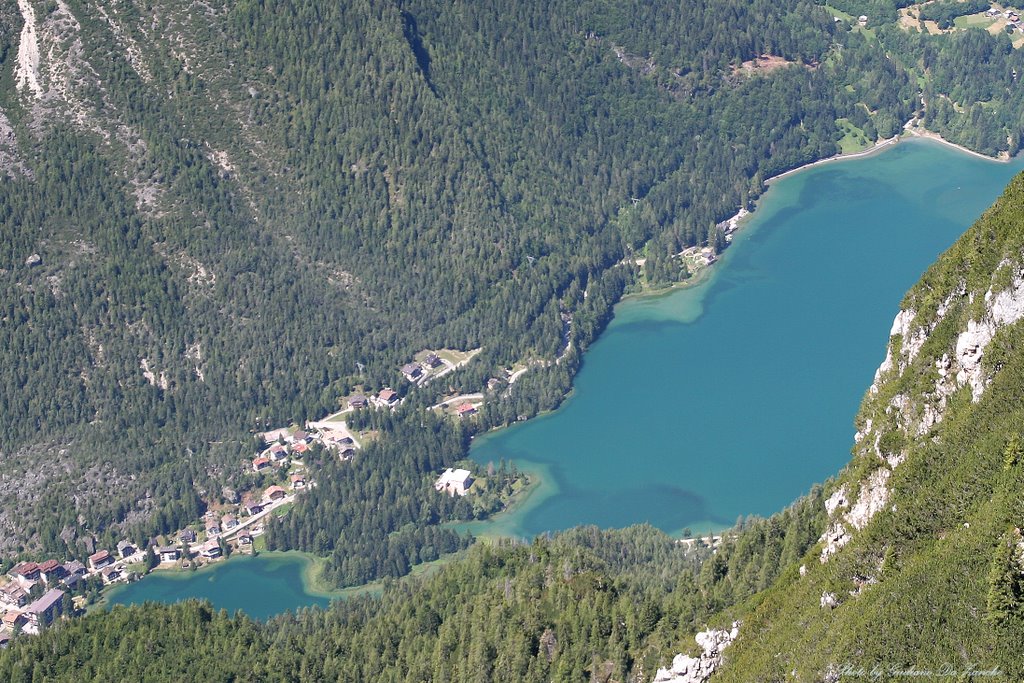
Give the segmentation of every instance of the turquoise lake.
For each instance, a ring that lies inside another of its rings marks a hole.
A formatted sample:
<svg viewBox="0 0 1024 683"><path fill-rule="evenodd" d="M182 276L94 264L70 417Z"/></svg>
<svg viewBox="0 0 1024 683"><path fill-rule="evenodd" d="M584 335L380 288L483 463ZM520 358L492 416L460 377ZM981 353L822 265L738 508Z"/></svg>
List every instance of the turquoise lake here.
<svg viewBox="0 0 1024 683"><path fill-rule="evenodd" d="M215 608L231 611L242 610L251 617L263 620L275 615L304 606L327 606L332 597L308 592L303 581L303 574L310 562L304 556L285 553L263 553L255 557L237 557L194 572L171 571L157 572L138 582L113 589L107 594L107 606L136 604L148 601L172 603L191 598L209 600Z"/></svg>
<svg viewBox="0 0 1024 683"><path fill-rule="evenodd" d="M542 483L514 511L487 522L465 525L475 533L526 536L586 523L615 528L645 521L674 534L687 527L697 533L731 525L739 515L770 515L836 472L848 461L857 406L884 354L890 326L904 292L995 198L1024 161L1001 164L967 155L933 142L912 139L869 157L816 166L776 181L709 277L699 285L660 297L628 300L617 307L614 321L587 353L572 396L552 414L477 439L471 454L480 464L505 458L538 475ZM217 608L242 611L259 620L307 605L327 606L330 597L309 592L302 578L309 561L300 555L264 553L257 557L239 557L196 572L163 572L109 592L108 605L206 598Z"/></svg>
<svg viewBox="0 0 1024 683"><path fill-rule="evenodd" d="M908 140L871 156L819 165L775 181L711 275L701 284L660 297L628 300L618 305L614 321L587 353L572 396L554 413L477 439L470 455L481 464L505 458L540 476L542 484L516 509L489 522L467 525L474 533L528 536L581 524L621 527L646 521L672 534L689 527L694 533L727 527L741 515L769 515L839 471L850 457L856 410L884 355L890 327L902 297L932 262L989 206L1024 162L1000 163L971 156L933 141Z"/></svg>

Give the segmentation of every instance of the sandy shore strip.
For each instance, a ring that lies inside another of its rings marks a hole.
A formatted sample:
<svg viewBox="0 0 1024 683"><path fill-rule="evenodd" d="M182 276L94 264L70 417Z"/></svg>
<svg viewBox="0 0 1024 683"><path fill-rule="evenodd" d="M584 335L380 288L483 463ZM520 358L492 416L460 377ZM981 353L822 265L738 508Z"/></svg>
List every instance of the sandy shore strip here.
<svg viewBox="0 0 1024 683"><path fill-rule="evenodd" d="M983 154L947 140L940 135L917 126L913 119L904 126L903 133L882 141L863 151L853 153L837 154L830 157L803 165L772 177L764 181L766 186L777 180L815 166L845 160L865 157L875 154L888 147L899 143L904 140L916 137L932 140L958 150L962 152L985 160L1004 163L1010 161L1009 155L1004 154L999 157L994 157Z"/></svg>
<svg viewBox="0 0 1024 683"><path fill-rule="evenodd" d="M1004 163L1008 162L1012 159L1009 154L1002 151L998 157L989 156L952 142L933 132L919 127L911 120L904 128L906 134L910 136L923 138L932 140L953 148L965 153L982 159Z"/></svg>
<svg viewBox="0 0 1024 683"><path fill-rule="evenodd" d="M821 165L845 160L865 157L873 155L890 146L896 144L900 141L900 136L898 135L891 138L879 142L867 149L859 152L849 153L841 153L800 166L767 179L763 184L768 185L780 179L807 169L813 167Z"/></svg>

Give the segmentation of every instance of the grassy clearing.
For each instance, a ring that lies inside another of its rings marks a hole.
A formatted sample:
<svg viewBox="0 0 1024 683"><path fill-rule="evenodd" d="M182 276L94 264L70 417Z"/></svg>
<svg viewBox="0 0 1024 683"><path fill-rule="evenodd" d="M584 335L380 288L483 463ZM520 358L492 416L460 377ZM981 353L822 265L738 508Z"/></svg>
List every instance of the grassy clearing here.
<svg viewBox="0 0 1024 683"><path fill-rule="evenodd" d="M841 152L845 154L860 152L870 147L873 143L866 136L863 130L853 124L846 118L837 119L837 125L843 133L843 137L839 141Z"/></svg>
<svg viewBox="0 0 1024 683"><path fill-rule="evenodd" d="M847 22L856 23L856 17L855 17L827 4L823 5L823 7L831 16L839 18Z"/></svg>
<svg viewBox="0 0 1024 683"><path fill-rule="evenodd" d="M469 358L471 353L472 352L465 352L457 350L447 349L442 349L435 352L441 359L446 360L454 364L457 364Z"/></svg>
<svg viewBox="0 0 1024 683"><path fill-rule="evenodd" d="M959 29L978 28L987 29L998 21L998 18L990 17L986 16L985 13L976 13L978 14L959 16L954 19L954 26Z"/></svg>

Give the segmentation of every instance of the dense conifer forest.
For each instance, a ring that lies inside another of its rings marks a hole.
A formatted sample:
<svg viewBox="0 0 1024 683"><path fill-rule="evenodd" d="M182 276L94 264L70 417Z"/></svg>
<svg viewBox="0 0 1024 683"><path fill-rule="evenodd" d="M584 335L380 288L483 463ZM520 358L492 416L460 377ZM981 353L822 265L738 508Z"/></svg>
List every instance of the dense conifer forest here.
<svg viewBox="0 0 1024 683"><path fill-rule="evenodd" d="M772 175L838 152L852 129L866 143L896 135L908 119L986 154L1017 152L1024 105L1017 82L1024 65L1008 36L970 30L937 35L901 29L878 12L869 29L848 24L811 2L638 3L348 2L214 2L187 8L173 1L102 3L74 0L0 8L0 156L5 176L0 186L1 427L3 562L49 554L78 556L127 536L140 543L193 521L208 507L254 484L247 471L257 429L326 415L354 388L407 387L396 368L427 347L483 350L442 385L411 392L402 410L380 422L379 441L348 468L324 461L319 488L270 531L271 544L331 554L331 578L344 584L404 573L414 563L466 545L438 523L486 514L500 506L460 504L431 497L430 476L465 457L469 433L552 409L565 397L583 352L609 321L613 304L631 287L660 287L688 276L676 254L689 245L726 246L718 223L754 201ZM513 391L493 392L472 427L436 424L422 432L422 410L445 391L478 391L516 362L535 363ZM27 76L18 47L30 15L42 46L34 82Z"/></svg>
<svg viewBox="0 0 1024 683"><path fill-rule="evenodd" d="M340 586L387 578L384 593L258 623L198 604L120 609L66 622L0 652L0 679L16 681L105 679L180 680L197 671L217 680L647 680L708 623L745 622L723 680L780 680L794 670L816 677L852 650L871 660L907 662L948 651L1021 679L1022 585L1017 332L998 336L986 371L1003 371L982 402L954 393L944 427L912 434L887 406L927 400L956 328L937 324L915 372L884 385L862 412L881 430L877 448L907 459L895 480L896 502L830 563L819 562L827 520L820 489L773 518L742 522L717 550L676 542L653 529L578 530L522 543L473 544L443 524L500 510L519 474L503 463L487 474L487 495L470 500L436 495L431 480L466 457L470 435L557 407L620 296L631 289L662 287L690 276L677 254L688 246L726 247L719 223L754 203L768 178L802 164L898 135L908 121L987 155L1016 154L1022 142L1024 58L1008 33L946 26L975 4L941 2L912 11L943 23L941 35L896 24L902 0L660 2L324 1L25 0L0 6L0 426L0 564L51 555L79 557L127 536L140 544L194 521L209 507L261 481L248 473L257 431L334 412L351 392L394 386L406 397L400 410L356 416L377 438L349 463L317 451L308 459L318 483L267 530L267 545L327 555L326 578ZM1022 190L1018 181L1002 204L907 297L918 310L938 311L941 296L983 296L989 278L1013 279ZM411 390L397 369L418 351L442 348L483 351L441 383ZM460 424L424 413L442 394L479 391L489 398L474 421ZM853 491L885 465L860 453L839 480ZM532 364L512 391L484 389L516 362ZM428 578L403 578L413 565L453 553L453 561ZM958 307L959 325L982 304ZM38 42L38 55L21 49L26 35Z"/></svg>

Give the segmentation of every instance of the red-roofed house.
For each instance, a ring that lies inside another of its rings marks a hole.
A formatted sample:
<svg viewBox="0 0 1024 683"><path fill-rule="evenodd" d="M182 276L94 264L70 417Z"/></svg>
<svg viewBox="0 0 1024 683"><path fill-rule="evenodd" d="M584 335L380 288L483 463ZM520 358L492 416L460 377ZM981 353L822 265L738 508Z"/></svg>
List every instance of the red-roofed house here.
<svg viewBox="0 0 1024 683"><path fill-rule="evenodd" d="M41 578L48 584L54 583L64 577L67 573L62 565L54 559L50 559L39 565L39 570Z"/></svg>
<svg viewBox="0 0 1024 683"><path fill-rule="evenodd" d="M305 476L302 474L293 474L290 479L293 489L300 489L305 488L306 484Z"/></svg>
<svg viewBox="0 0 1024 683"><path fill-rule="evenodd" d="M279 500L287 496L287 491L279 485L274 485L265 490L264 498L273 501Z"/></svg>
<svg viewBox="0 0 1024 683"><path fill-rule="evenodd" d="M391 389L384 389L379 392L378 399L389 405L391 405L398 401L398 393Z"/></svg>
<svg viewBox="0 0 1024 683"><path fill-rule="evenodd" d="M5 613L2 619L2 622L5 627L12 630L20 626L24 626L27 622L27 620L22 612L13 610Z"/></svg>
<svg viewBox="0 0 1024 683"><path fill-rule="evenodd" d="M94 570L99 570L113 563L115 560L107 550L101 550L91 555L90 555L88 559L90 567Z"/></svg>
<svg viewBox="0 0 1024 683"><path fill-rule="evenodd" d="M255 472L259 472L271 466L270 458L260 456L252 461L252 467Z"/></svg>
<svg viewBox="0 0 1024 683"><path fill-rule="evenodd" d="M21 581L35 581L40 578L39 567L36 562L20 562L10 570L9 575Z"/></svg>
<svg viewBox="0 0 1024 683"><path fill-rule="evenodd" d="M465 403L457 407L456 411L459 416L463 417L475 414L477 411L476 407L469 403Z"/></svg>

